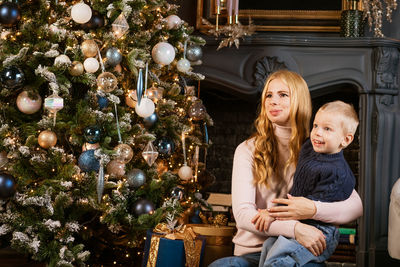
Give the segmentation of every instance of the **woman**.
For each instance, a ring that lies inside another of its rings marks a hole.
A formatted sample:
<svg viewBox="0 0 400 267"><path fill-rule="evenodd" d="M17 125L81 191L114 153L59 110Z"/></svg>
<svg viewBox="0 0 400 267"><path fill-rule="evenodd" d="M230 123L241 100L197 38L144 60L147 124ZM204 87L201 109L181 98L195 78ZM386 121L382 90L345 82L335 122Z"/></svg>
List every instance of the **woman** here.
<svg viewBox="0 0 400 267"><path fill-rule="evenodd" d="M315 255L320 255L325 248L324 236L318 228L297 221L303 219L313 219L335 224L341 224L350 222L362 215L362 204L358 194L354 191L348 199L342 202L326 203L312 201L302 197L284 199L292 185L292 181L301 145L308 138L311 113L311 100L307 84L301 76L296 73L285 70L280 70L270 75L266 82L262 95L260 113L255 122L256 133L249 139L240 144L235 151L232 178L232 206L238 232L233 239L235 246L234 257L222 258L212 263L210 267L223 266L258 266L262 244L268 237L281 235L295 239ZM268 231L258 231L265 226L253 224L257 215L257 209L269 209L271 219L264 223L269 224ZM273 203L285 204L286 206L273 207Z"/></svg>

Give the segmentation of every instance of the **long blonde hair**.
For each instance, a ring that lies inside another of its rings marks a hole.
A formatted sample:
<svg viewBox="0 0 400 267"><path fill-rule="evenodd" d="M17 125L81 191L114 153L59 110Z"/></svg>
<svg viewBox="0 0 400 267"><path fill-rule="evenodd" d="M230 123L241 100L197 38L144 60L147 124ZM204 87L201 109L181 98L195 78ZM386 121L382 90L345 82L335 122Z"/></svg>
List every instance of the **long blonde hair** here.
<svg viewBox="0 0 400 267"><path fill-rule="evenodd" d="M262 94L261 101L261 109L259 115L255 121L255 125L256 131L254 135L255 139L254 164L253 168L254 182L258 184L265 184L269 189L271 177L276 177L278 184L284 184L284 175L291 164L297 165L300 148L302 144L309 135L309 128L311 113L311 99L308 87L303 78L297 73L286 70L280 70L271 74L266 81ZM283 170L279 168L279 164L278 142L274 133L272 122L268 119L265 104L269 84L274 79L280 79L289 88L290 94L290 111L289 116L291 128L291 136L289 142L289 157Z"/></svg>

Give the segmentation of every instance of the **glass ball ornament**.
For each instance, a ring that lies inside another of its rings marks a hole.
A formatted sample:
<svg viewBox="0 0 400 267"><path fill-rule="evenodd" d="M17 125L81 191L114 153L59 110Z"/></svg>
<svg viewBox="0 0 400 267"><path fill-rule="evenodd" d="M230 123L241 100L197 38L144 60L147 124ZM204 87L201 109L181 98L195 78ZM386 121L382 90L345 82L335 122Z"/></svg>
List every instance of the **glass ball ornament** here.
<svg viewBox="0 0 400 267"><path fill-rule="evenodd" d="M135 168L131 170L126 174L126 179L129 186L133 188L138 188L143 185L144 185L146 181L146 177L145 172L139 169Z"/></svg>
<svg viewBox="0 0 400 267"><path fill-rule="evenodd" d="M133 157L133 151L131 147L129 145L125 144L118 144L114 149L115 153L116 151L116 156L115 160L125 164L129 162L130 162Z"/></svg>
<svg viewBox="0 0 400 267"><path fill-rule="evenodd" d="M88 31L100 28L104 26L105 22L104 18L98 11L92 10L92 15L90 19L87 23L81 24L81 28L86 31Z"/></svg>
<svg viewBox="0 0 400 267"><path fill-rule="evenodd" d="M184 196L185 192L183 188L179 186L177 186L173 188L171 192L171 198L177 199L178 200L182 200Z"/></svg>
<svg viewBox="0 0 400 267"><path fill-rule="evenodd" d="M4 1L0 6L0 24L5 27L11 27L14 25L20 20L21 16L20 11L17 4L9 2Z"/></svg>
<svg viewBox="0 0 400 267"><path fill-rule="evenodd" d="M55 133L53 131L47 130L41 131L38 137L38 142L41 147L47 149L56 145L57 141L57 137Z"/></svg>
<svg viewBox="0 0 400 267"><path fill-rule="evenodd" d="M95 73L99 68L99 63L97 59L92 57L86 58L83 64L86 72L91 73Z"/></svg>
<svg viewBox="0 0 400 267"><path fill-rule="evenodd" d="M84 67L82 63L78 61L73 61L70 68L69 67L69 71L70 75L74 76L78 76L82 75L84 71Z"/></svg>
<svg viewBox="0 0 400 267"><path fill-rule="evenodd" d="M174 152L175 146L175 145L172 139L167 136L164 136L154 142L161 157L166 157L170 156Z"/></svg>
<svg viewBox="0 0 400 267"><path fill-rule="evenodd" d="M91 39L89 39L82 42L81 46L81 50L84 56L87 57L94 57L97 55L98 51L98 47L95 41Z"/></svg>
<svg viewBox="0 0 400 267"><path fill-rule="evenodd" d="M86 23L91 19L92 13L90 6L82 2L81 2L74 5L73 6L71 10L71 16L73 20L77 23L82 24Z"/></svg>
<svg viewBox="0 0 400 267"><path fill-rule="evenodd" d="M57 56L54 61L54 65L57 67L65 66L69 66L71 65L71 61L69 57L66 55L62 54L58 56Z"/></svg>
<svg viewBox="0 0 400 267"><path fill-rule="evenodd" d="M97 83L98 89L103 91L106 92L110 92L116 89L118 84L117 79L114 74L113 74L109 72L102 72L97 78Z"/></svg>
<svg viewBox="0 0 400 267"><path fill-rule="evenodd" d="M156 123L158 121L158 117L155 111L154 113L150 115L150 116L143 119L143 123L145 127L145 128L149 129L153 127Z"/></svg>
<svg viewBox="0 0 400 267"><path fill-rule="evenodd" d="M155 105L153 101L151 99L147 98L142 98L140 104L138 103L136 104L135 109L136 113L141 117L145 118L148 117L154 113L155 109Z"/></svg>
<svg viewBox="0 0 400 267"><path fill-rule="evenodd" d="M107 165L106 169L108 174L113 177L121 177L125 175L125 164L120 162L116 160L111 160Z"/></svg>
<svg viewBox="0 0 400 267"><path fill-rule="evenodd" d="M198 121L204 119L206 115L206 109L200 100L196 100L196 102L195 100L189 108L188 113L188 114L192 120Z"/></svg>
<svg viewBox="0 0 400 267"><path fill-rule="evenodd" d="M188 71L189 71L190 67L191 66L189 61L186 59L183 58L181 59L177 62L177 67L178 71L185 73Z"/></svg>
<svg viewBox="0 0 400 267"><path fill-rule="evenodd" d="M108 48L106 52L106 64L112 67L114 67L119 64L122 60L122 55L119 49L115 47L110 47L112 48Z"/></svg>
<svg viewBox="0 0 400 267"><path fill-rule="evenodd" d="M102 135L100 127L96 125L92 125L85 128L83 133L86 141L87 142L92 144L97 143L101 140L101 135Z"/></svg>
<svg viewBox="0 0 400 267"><path fill-rule="evenodd" d="M8 159L7 154L5 151L1 151L0 154L0 168L4 166L8 163Z"/></svg>
<svg viewBox="0 0 400 267"><path fill-rule="evenodd" d="M0 172L0 199L7 199L11 197L15 194L16 190L16 184L15 179L12 175L2 172Z"/></svg>
<svg viewBox="0 0 400 267"><path fill-rule="evenodd" d="M39 94L35 93L32 93L34 97L35 98L30 98L28 92L26 91L22 91L18 96L16 100L16 103L19 110L23 113L27 114L31 114L35 113L40 110L42 103L42 99Z"/></svg>
<svg viewBox="0 0 400 267"><path fill-rule="evenodd" d="M135 201L132 207L132 212L136 217L140 217L138 216L146 214L151 214L153 213L155 209L154 204L150 201L146 199L141 199L139 200Z"/></svg>
<svg viewBox="0 0 400 267"><path fill-rule="evenodd" d="M160 42L154 46L152 50L152 57L154 61L158 64L163 65L167 65L169 64L174 60L175 56L175 52L174 47L170 44L166 42Z"/></svg>
<svg viewBox="0 0 400 267"><path fill-rule="evenodd" d="M171 30L172 29L177 29L182 24L182 20L176 15L169 15L169 16L165 18L167 25L167 29Z"/></svg>
<svg viewBox="0 0 400 267"><path fill-rule="evenodd" d="M202 49L200 46L196 45L192 45L188 47L186 51L186 58L191 61L197 61L201 59L203 54Z"/></svg>
<svg viewBox="0 0 400 267"><path fill-rule="evenodd" d="M95 157L95 153L94 155L95 150L86 150L79 156L78 161L78 165L80 169L84 172L96 171L97 172L99 170L100 166L99 160Z"/></svg>
<svg viewBox="0 0 400 267"><path fill-rule="evenodd" d="M83 144L82 147L82 151L93 150L95 150L100 147L100 144L98 143L93 143L95 144L87 143L87 142Z"/></svg>
<svg viewBox="0 0 400 267"><path fill-rule="evenodd" d="M55 94L53 94L45 98L45 103L44 105L46 109L53 113L55 113L62 109L64 106L63 98Z"/></svg>
<svg viewBox="0 0 400 267"><path fill-rule="evenodd" d="M1 73L0 79L3 86L8 89L16 89L20 88L24 85L25 79L25 75L21 69L16 66L10 66L5 68L4 68Z"/></svg>
<svg viewBox="0 0 400 267"><path fill-rule="evenodd" d="M193 176L193 171L191 167L185 165L183 166L179 169L178 174L181 179L186 181L192 178Z"/></svg>

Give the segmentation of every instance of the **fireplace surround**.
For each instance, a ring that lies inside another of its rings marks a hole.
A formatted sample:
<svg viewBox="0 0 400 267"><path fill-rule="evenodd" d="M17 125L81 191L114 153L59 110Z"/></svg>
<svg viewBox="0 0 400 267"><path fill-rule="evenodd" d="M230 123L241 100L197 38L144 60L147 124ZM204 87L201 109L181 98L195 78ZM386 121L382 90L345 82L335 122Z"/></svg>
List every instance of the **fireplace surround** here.
<svg viewBox="0 0 400 267"><path fill-rule="evenodd" d="M388 211L391 188L400 175L400 112L398 75L399 77L400 42L392 39L361 38L357 39L349 39L334 37L310 37L271 35L265 33L256 35L241 42L240 49L226 48L216 51L219 42L213 38L205 36L207 44L203 49L203 64L196 67L196 71L204 74L206 78L202 85L202 92L207 107L208 100L218 102L217 97L225 97L233 110L239 109L241 122L251 124L256 112L256 108L265 78L273 71L284 68L300 73L308 83L313 101L314 109L324 102L339 99L353 103L358 110L360 122L356 147L351 153L356 154L352 163L357 176L357 189L363 201L364 214L358 221L357 266L373 267L377 266L400 266L400 262L390 258L387 253L387 233ZM213 136L210 129L210 137L218 148L218 142L226 142L230 132L220 133L227 136ZM232 158L235 147L227 147L228 159ZM248 127L240 136L245 139L251 132ZM224 119L222 113L213 120L217 124ZM229 191L229 183L225 182L223 191ZM231 168L231 162L227 161L224 168ZM222 107L218 103L213 107ZM237 143L243 140L232 140Z"/></svg>

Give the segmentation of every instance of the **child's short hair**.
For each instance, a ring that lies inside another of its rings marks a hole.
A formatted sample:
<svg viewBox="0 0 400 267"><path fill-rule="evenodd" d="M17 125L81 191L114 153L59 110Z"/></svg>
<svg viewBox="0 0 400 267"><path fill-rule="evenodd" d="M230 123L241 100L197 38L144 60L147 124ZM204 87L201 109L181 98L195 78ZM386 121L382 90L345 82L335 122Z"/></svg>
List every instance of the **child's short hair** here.
<svg viewBox="0 0 400 267"><path fill-rule="evenodd" d="M338 101L329 102L323 105L319 110L337 113L341 115L342 122L341 122L343 130L345 131L345 134L350 133L354 135L358 126L359 123L358 116L353 106L353 105L337 100Z"/></svg>

